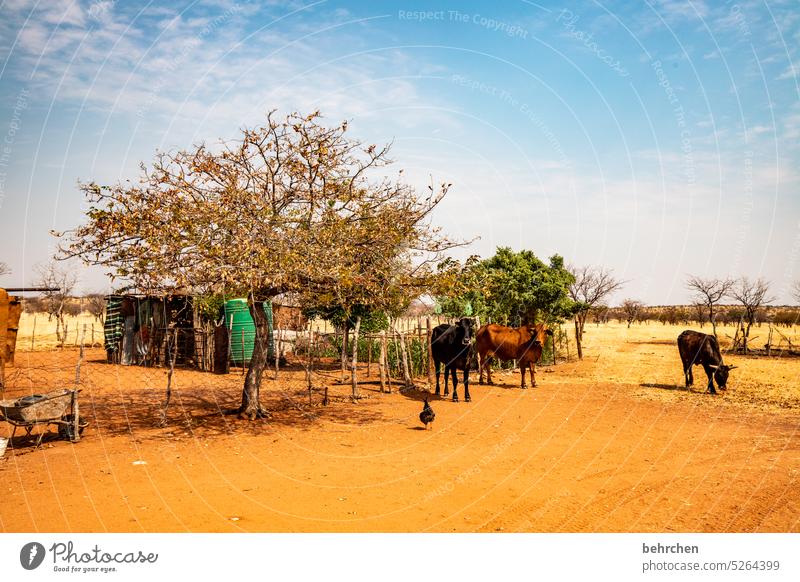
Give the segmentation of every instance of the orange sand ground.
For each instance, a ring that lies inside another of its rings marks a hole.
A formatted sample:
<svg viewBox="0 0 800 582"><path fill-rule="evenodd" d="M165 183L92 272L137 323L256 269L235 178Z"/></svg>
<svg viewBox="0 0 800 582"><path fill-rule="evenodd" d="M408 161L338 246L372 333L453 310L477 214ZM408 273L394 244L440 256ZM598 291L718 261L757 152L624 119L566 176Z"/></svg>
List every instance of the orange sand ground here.
<svg viewBox="0 0 800 582"><path fill-rule="evenodd" d="M237 370L225 377L184 370L175 371L176 390L165 427L158 426L158 408L164 392L166 370L105 365L101 349L90 350L82 369L82 412L91 423L78 445L49 438L38 451L18 437L0 462L0 531L79 532L272 532L295 531L330 532L513 532L698 531L707 532L800 531L800 359L725 358L740 367L733 371L729 389L716 398L704 393L703 371L697 367L695 389L686 392L674 339L683 328L657 325L631 327L612 325L588 328L586 360L538 369L538 388L520 391L518 375L497 374L495 387L472 385L472 403L432 400L437 416L433 431L423 431L418 419L424 390L380 395L375 382L361 385L365 398L355 404L347 399L349 386L336 386L333 371L314 380L316 389L328 384L333 401L325 408L318 390L309 406L301 367L281 372L278 383L269 374L262 389L262 400L273 416L267 421L245 422L219 412L239 404L242 378ZM71 384L78 351L18 353L16 368L7 369L10 386L4 399Z"/></svg>

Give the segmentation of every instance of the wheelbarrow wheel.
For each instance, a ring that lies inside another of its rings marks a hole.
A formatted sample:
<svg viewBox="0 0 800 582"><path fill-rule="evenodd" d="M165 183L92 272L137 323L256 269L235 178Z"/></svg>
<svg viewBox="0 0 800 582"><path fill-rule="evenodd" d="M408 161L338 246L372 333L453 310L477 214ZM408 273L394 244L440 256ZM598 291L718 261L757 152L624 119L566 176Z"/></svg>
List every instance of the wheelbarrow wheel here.
<svg viewBox="0 0 800 582"><path fill-rule="evenodd" d="M75 428L74 417L72 414L68 414L62 417L62 423L59 423L58 431L60 438L71 441L71 442L75 440ZM82 435L85 428L88 426L88 422L82 421L79 423L78 434Z"/></svg>

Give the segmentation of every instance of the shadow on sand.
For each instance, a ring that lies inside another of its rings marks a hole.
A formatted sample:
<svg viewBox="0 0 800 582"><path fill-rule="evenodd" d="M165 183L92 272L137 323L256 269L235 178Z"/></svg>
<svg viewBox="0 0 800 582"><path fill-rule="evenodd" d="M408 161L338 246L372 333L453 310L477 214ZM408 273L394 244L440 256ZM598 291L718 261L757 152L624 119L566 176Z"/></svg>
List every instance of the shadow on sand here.
<svg viewBox="0 0 800 582"><path fill-rule="evenodd" d="M640 383L639 386L646 388L655 388L664 390L677 391L692 391L683 385L676 384L654 383Z"/></svg>
<svg viewBox="0 0 800 582"><path fill-rule="evenodd" d="M171 399L164 422L162 414L166 386L159 381L155 386L124 388L113 390L94 389L87 386L81 397L81 415L90 423L84 436L92 438L94 432L106 436L126 436L143 440L187 438L204 438L226 435L259 435L272 428L283 426L311 430L321 421L356 425L370 423L384 418L376 405L371 404L372 399L379 394L379 383L359 382L363 398L355 402L345 393L345 386L337 384L328 377L315 379L311 400L302 379L302 366L291 365L281 369L282 376L275 382L267 370L261 387L260 402L268 418L253 421L241 420L230 409L236 409L241 401L243 377L205 375L199 375L188 381L180 379L173 386ZM322 405L324 384L332 388L328 405Z"/></svg>

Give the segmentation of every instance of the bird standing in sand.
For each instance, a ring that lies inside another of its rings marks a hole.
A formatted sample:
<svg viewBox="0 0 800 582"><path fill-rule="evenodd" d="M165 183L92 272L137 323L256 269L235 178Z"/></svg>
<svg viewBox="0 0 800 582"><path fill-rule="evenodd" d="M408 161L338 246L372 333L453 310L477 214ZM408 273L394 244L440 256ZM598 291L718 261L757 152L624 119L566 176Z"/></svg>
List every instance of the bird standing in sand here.
<svg viewBox="0 0 800 582"><path fill-rule="evenodd" d="M422 410L419 415L420 421L424 424L426 429L429 429L429 424L433 425L432 424L435 418L435 413L430 406L426 397L424 401L424 405Z"/></svg>

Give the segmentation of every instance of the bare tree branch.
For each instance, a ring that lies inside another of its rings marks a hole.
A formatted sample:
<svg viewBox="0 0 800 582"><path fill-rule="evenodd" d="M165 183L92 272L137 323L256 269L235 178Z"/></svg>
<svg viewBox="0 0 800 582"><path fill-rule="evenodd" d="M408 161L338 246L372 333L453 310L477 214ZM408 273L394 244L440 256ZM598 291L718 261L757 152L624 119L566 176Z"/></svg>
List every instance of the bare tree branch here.
<svg viewBox="0 0 800 582"><path fill-rule="evenodd" d="M743 334L743 349L746 354L748 350L747 342L751 328L755 321L757 311L762 306L771 303L775 298L767 295L769 288L769 283L762 278L752 281L744 275L732 286L728 292L728 296L739 302L745 310L745 316L746 324Z"/></svg>
<svg viewBox="0 0 800 582"><path fill-rule="evenodd" d="M582 343L586 319L590 310L596 305L623 286L624 282L615 278L611 269L588 266L577 267L570 265L568 269L575 279L569 287L569 294L579 307L575 314L575 333L577 350L579 359L583 359Z"/></svg>
<svg viewBox="0 0 800 582"><path fill-rule="evenodd" d="M628 329L631 325L635 321L644 307L644 305L641 301L630 299L626 299L621 303L620 308L626 320Z"/></svg>
<svg viewBox="0 0 800 582"><path fill-rule="evenodd" d="M733 279L703 278L696 276L691 276L686 280L686 285L689 290L693 292L694 302L702 304L706 306L709 321L712 325L713 333L716 338L716 325L715 308L728 293L734 283Z"/></svg>
<svg viewBox="0 0 800 582"><path fill-rule="evenodd" d="M68 265L59 265L55 260L43 265L39 265L36 269L38 276L35 285L53 290L42 292L42 303L50 318L56 318L56 333L59 344L63 347L67 333L65 317L67 303L72 296L78 278L72 271Z"/></svg>

